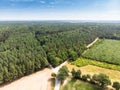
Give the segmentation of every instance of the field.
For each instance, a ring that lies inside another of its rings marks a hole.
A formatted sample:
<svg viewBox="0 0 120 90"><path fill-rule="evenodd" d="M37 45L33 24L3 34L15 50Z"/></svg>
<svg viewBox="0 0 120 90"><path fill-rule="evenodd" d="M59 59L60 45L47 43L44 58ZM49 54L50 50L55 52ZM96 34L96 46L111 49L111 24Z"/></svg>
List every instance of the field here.
<svg viewBox="0 0 120 90"><path fill-rule="evenodd" d="M72 71L73 68L76 70L80 69L82 73L82 75L86 74L90 74L91 75L96 74L103 73L110 77L110 78L112 82L117 81L119 81L120 83L120 76L119 78L120 72L116 70L112 70L100 67L93 65L88 64L88 65L85 66L85 65L81 67L78 67L79 62L80 64L81 59L79 59L75 61L71 64L71 63L66 64L67 68L68 66L69 71ZM73 64L74 64L74 65L73 66Z"/></svg>
<svg viewBox="0 0 120 90"><path fill-rule="evenodd" d="M89 84L89 83L78 80L71 80L71 81L67 83L67 85L61 87L61 90L101 90L103 89L95 85Z"/></svg>
<svg viewBox="0 0 120 90"><path fill-rule="evenodd" d="M120 40L114 40L106 39L102 39L100 40L89 49L83 54L83 57L91 59L96 60L103 62L105 62L113 64L120 65Z"/></svg>

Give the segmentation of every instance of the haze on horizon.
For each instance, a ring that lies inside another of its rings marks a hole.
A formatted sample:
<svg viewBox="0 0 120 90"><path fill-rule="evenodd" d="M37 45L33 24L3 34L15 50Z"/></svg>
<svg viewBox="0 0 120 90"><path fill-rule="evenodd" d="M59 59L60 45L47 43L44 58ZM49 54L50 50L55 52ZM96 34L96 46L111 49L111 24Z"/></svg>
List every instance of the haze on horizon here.
<svg viewBox="0 0 120 90"><path fill-rule="evenodd" d="M1 21L8 20L120 20L120 0L1 0L0 5L0 19Z"/></svg>

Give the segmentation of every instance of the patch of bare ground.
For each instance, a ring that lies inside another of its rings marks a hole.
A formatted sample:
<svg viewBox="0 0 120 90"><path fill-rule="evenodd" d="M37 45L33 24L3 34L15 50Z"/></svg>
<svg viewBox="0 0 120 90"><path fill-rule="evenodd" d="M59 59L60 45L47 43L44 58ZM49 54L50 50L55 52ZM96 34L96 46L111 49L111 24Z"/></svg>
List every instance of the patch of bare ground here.
<svg viewBox="0 0 120 90"><path fill-rule="evenodd" d="M52 86L52 81L51 76L52 70L48 68L47 68L43 70L42 70L28 76L26 76L11 83L7 85L5 85L1 87L0 86L0 90L51 90L52 89L51 84Z"/></svg>

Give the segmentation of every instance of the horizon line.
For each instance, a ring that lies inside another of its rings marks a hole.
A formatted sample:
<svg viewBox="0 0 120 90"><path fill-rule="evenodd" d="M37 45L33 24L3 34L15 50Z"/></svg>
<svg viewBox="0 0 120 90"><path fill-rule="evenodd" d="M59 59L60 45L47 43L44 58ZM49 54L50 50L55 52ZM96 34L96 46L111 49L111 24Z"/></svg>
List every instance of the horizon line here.
<svg viewBox="0 0 120 90"><path fill-rule="evenodd" d="M67 20L54 19L49 20L51 19L46 20L48 19L41 20L43 19L39 20L16 20L12 19L14 20L0 20L0 22L5 21L120 21L120 20L79 20L73 19L69 20L65 19Z"/></svg>

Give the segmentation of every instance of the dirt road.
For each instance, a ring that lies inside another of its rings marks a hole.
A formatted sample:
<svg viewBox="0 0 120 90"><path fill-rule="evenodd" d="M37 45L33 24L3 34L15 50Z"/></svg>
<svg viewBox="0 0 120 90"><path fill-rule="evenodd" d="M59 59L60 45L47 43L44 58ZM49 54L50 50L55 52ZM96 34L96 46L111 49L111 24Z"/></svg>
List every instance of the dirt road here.
<svg viewBox="0 0 120 90"><path fill-rule="evenodd" d="M91 46L99 40L98 36L93 42L87 45L87 48L91 47Z"/></svg>

